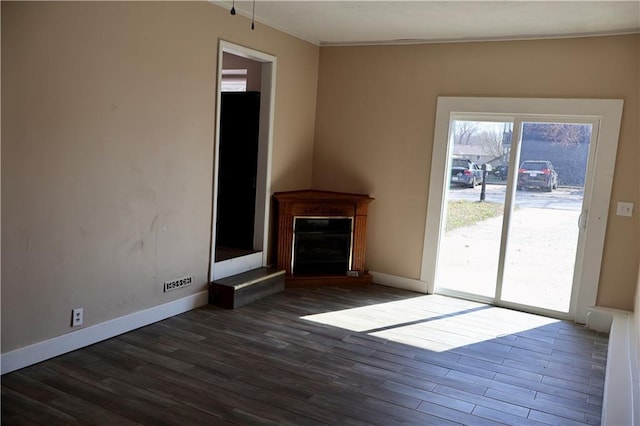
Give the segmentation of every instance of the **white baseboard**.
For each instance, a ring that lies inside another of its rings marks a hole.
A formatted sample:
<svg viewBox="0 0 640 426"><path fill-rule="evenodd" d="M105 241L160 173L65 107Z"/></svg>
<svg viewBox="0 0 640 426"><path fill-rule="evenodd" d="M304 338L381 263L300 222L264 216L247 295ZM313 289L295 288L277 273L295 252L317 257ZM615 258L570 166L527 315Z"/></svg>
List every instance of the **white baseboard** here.
<svg viewBox="0 0 640 426"><path fill-rule="evenodd" d="M428 293L427 288L427 283L416 279L407 278L383 273L373 271L369 271L373 278L374 283L391 287L422 293Z"/></svg>
<svg viewBox="0 0 640 426"><path fill-rule="evenodd" d="M624 314L625 312L618 312L604 308L590 307L592 308L587 309L586 320L585 326L592 330L608 334L610 333L614 314Z"/></svg>
<svg viewBox="0 0 640 426"><path fill-rule="evenodd" d="M638 358L638 346L640 345L634 332L633 314L620 311L608 310L612 318L608 346L601 425L640 425L640 386Z"/></svg>
<svg viewBox="0 0 640 426"><path fill-rule="evenodd" d="M91 326L2 354L0 360L1 374L5 374L54 357L98 342L185 312L207 304L208 300L208 292L206 290L180 299Z"/></svg>

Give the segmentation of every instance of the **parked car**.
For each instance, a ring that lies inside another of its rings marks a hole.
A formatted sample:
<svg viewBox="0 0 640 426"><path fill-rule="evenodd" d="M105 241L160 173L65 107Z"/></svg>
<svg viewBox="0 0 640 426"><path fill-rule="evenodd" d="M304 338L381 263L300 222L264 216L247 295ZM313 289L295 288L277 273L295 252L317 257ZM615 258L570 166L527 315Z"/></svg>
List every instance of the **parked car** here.
<svg viewBox="0 0 640 426"><path fill-rule="evenodd" d="M550 161L524 161L519 168L518 173L517 189L520 190L524 188L540 188L548 192L550 192L558 187L558 175L553 165Z"/></svg>
<svg viewBox="0 0 640 426"><path fill-rule="evenodd" d="M500 166L496 166L495 170L493 172L494 176L500 180L506 180L508 175L508 165L498 165Z"/></svg>
<svg viewBox="0 0 640 426"><path fill-rule="evenodd" d="M481 184L483 179L483 171L477 164L467 159L456 158L452 159L451 178L451 184L460 184L472 188L479 184Z"/></svg>

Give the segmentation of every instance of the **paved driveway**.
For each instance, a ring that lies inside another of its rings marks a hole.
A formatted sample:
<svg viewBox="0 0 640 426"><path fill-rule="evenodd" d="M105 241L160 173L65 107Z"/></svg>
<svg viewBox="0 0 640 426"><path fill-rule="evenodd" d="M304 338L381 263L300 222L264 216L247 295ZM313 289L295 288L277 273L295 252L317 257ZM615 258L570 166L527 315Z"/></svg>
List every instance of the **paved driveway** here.
<svg viewBox="0 0 640 426"><path fill-rule="evenodd" d="M518 303L566 312L569 308L578 234L577 222L580 213L582 197L581 192L574 189L561 188L551 193L532 191L518 191L516 199L517 208L513 211L510 235L505 262L505 270L502 299ZM502 223L502 215L464 228L453 229L444 235L441 243L437 283L448 288L490 297L494 297ZM472 189L450 190L449 199L479 200L480 187ZM504 186L487 185L487 201L504 202Z"/></svg>
<svg viewBox="0 0 640 426"><path fill-rule="evenodd" d="M516 206L522 207L545 208L580 211L582 206L583 192L583 188L564 187L560 187L552 192L547 192L535 190L522 190L516 192ZM450 200L461 200L480 201L481 185L474 188L451 187L449 193ZM485 192L485 200L491 202L504 203L506 186L502 184L487 184Z"/></svg>

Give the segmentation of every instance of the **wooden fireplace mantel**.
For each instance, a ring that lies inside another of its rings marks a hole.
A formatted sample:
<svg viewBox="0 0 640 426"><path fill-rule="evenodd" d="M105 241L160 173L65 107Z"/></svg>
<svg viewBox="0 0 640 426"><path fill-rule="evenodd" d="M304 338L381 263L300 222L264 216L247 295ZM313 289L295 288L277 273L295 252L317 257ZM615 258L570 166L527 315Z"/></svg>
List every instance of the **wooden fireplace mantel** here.
<svg viewBox="0 0 640 426"><path fill-rule="evenodd" d="M299 190L301 191L278 192L274 194L278 216L277 243L277 267L286 271L285 283L287 287L300 287L347 284L371 284L371 277L365 270L366 234L366 228L368 204L375 199L366 195L313 190ZM292 262L294 223L294 217L353 217L353 231L351 271L357 271L357 276L296 276L292 274Z"/></svg>

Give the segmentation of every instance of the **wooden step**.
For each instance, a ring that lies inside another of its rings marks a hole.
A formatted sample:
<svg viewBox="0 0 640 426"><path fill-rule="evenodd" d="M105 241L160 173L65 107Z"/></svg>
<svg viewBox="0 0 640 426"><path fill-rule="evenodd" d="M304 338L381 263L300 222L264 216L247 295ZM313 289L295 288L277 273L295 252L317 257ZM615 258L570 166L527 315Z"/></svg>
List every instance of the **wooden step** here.
<svg viewBox="0 0 640 426"><path fill-rule="evenodd" d="M217 280L210 283L209 294L209 303L218 306L229 309L234 309L284 290L285 286L284 281L285 271L280 269L263 267L232 276Z"/></svg>

